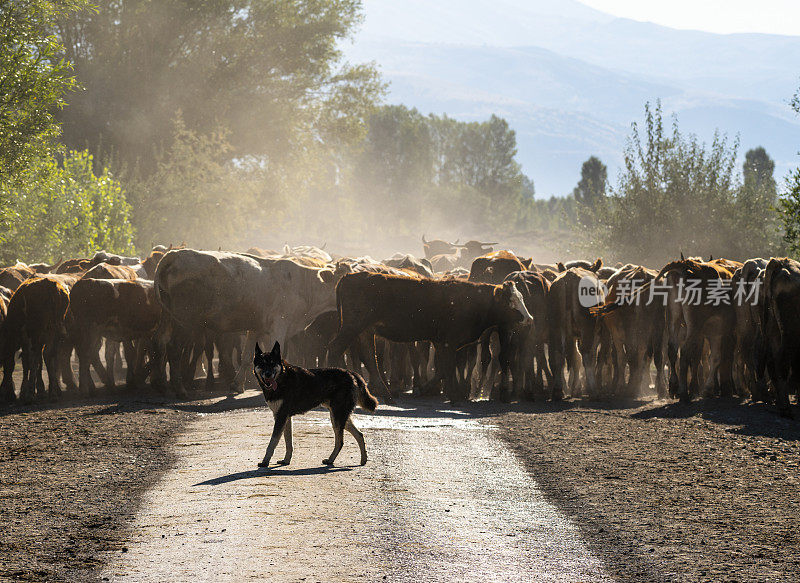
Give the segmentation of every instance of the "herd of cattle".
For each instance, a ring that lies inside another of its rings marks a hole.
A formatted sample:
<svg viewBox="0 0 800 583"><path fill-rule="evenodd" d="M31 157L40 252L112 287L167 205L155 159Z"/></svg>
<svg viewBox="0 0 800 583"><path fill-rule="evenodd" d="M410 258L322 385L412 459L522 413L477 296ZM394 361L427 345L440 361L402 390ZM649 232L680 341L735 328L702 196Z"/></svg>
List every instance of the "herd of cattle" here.
<svg viewBox="0 0 800 583"><path fill-rule="evenodd" d="M444 394L453 402L481 396L485 386L491 399L562 399L565 395L604 399L636 397L653 383L660 397L739 396L776 403L780 414L791 415L789 396L796 392L800 370L800 263L787 258L753 259L743 262L682 257L657 271L635 264L603 266L602 260L541 264L477 240L461 244L423 238L424 259L400 253L382 262L366 257L333 257L319 247L285 247L281 253L253 248L242 254L156 246L145 260L99 252L91 258L63 260L54 265L17 263L0 271L0 362L3 367L0 403L18 399L12 376L19 353L24 371L18 397L26 403L42 395L60 396L62 383L70 393L90 394L95 390L91 367L106 386L113 387L124 353L128 386L140 386L148 380L155 387L185 396L204 368L208 384L215 383L215 371L231 390L241 390L252 374L252 356L256 339L280 340L290 361L307 366L330 364L366 369L372 389L386 401L410 388L418 395ZM737 283L758 284L759 293L747 303L731 301ZM638 301L658 287L663 292L664 302ZM636 288L634 301L620 301L624 291ZM690 303L685 295L688 283L699 295ZM72 368L73 351L77 356L78 382ZM48 386L43 385L43 366L47 368Z"/></svg>

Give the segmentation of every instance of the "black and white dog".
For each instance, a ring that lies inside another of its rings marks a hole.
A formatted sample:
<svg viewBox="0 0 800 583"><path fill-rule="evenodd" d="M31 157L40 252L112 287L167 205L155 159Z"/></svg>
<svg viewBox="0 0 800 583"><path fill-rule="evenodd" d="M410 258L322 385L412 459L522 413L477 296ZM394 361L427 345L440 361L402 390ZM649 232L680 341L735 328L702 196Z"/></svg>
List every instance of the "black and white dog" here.
<svg viewBox="0 0 800 583"><path fill-rule="evenodd" d="M282 432L286 447L286 456L277 464L286 465L290 463L293 450L291 417L322 405L329 409L335 437L335 446L330 456L321 463L328 465L333 464L343 445L343 433L345 429L354 436L360 448L362 465L366 464L367 456L363 434L354 426L350 416L357 404L370 412L376 409L378 401L369 391L363 378L354 372L337 368L306 369L288 364L281 359L280 346L277 341L270 353L262 352L257 343L255 347L254 371L266 400L274 415L274 429L263 460L258 467L268 467Z"/></svg>

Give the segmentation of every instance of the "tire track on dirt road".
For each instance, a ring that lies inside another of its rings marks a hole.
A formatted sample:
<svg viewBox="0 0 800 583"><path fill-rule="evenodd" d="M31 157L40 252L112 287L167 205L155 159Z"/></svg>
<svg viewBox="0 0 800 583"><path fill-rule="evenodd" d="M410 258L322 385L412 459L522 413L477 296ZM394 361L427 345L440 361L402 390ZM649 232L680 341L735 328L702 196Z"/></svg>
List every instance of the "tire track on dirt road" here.
<svg viewBox="0 0 800 583"><path fill-rule="evenodd" d="M376 581L609 581L599 560L589 552L576 527L545 498L511 452L492 436L494 430L462 412L437 410L414 403L415 408L381 407L375 415L355 415L355 423L365 434L370 462L360 468L356 443L347 437L336 468L321 467L321 460L328 455L334 442L327 412L317 411L293 419L295 449L292 465L266 471L255 469L271 433L272 415L264 408L201 415L176 441L177 463L146 496L131 530L125 552L109 553L103 576L113 581Z"/></svg>

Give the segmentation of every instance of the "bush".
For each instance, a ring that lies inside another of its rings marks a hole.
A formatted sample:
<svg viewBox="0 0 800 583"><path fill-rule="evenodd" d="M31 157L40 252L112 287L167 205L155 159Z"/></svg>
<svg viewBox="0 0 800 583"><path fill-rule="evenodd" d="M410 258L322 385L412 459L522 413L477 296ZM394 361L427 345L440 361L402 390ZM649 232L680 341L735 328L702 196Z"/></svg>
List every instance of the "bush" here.
<svg viewBox="0 0 800 583"><path fill-rule="evenodd" d="M60 161L53 157L38 158L15 182L0 182L0 225L0 260L4 264L12 263L18 259L29 262L40 261L55 261L60 257L85 256L99 249L120 253L132 252L133 232L129 219L130 209L121 185L105 169L98 175L94 175L92 156L86 152L69 151Z"/></svg>
<svg viewBox="0 0 800 583"><path fill-rule="evenodd" d="M769 256L780 248L778 217L774 210L774 190L770 192L768 179L761 186L743 185L736 169L738 142L731 146L717 134L709 148L695 137L681 135L675 120L671 135L664 130L660 102L654 110L647 104L644 136L635 123L625 153L625 168L611 196L597 208L591 244L603 250L613 260L637 262L657 267L681 254L722 257L740 260L755 256Z"/></svg>

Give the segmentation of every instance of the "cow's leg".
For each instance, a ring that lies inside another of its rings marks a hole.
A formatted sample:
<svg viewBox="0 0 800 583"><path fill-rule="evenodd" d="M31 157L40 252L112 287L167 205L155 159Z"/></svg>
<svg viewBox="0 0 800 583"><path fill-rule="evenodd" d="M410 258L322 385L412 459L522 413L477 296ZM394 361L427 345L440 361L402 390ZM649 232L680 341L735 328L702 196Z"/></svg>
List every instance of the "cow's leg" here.
<svg viewBox="0 0 800 583"><path fill-rule="evenodd" d="M487 376L490 384L493 380L488 370L492 362L491 341L493 330L488 329L481 335L479 344L480 348L480 363L478 381L479 387L482 391L486 388ZM489 387L490 399L492 398L493 388L492 386Z"/></svg>
<svg viewBox="0 0 800 583"><path fill-rule="evenodd" d="M35 348L31 338L24 330L21 336L23 375L20 393L20 400L26 404L32 402L35 395L35 382L33 374L34 348Z"/></svg>
<svg viewBox="0 0 800 583"><path fill-rule="evenodd" d="M548 359L549 365L553 379L551 385L551 399L554 401L563 401L565 384L565 347L559 338L553 337L549 343L548 348Z"/></svg>
<svg viewBox="0 0 800 583"><path fill-rule="evenodd" d="M236 336L231 334L218 334L215 339L219 356L219 376L224 386L231 386L235 377L235 370L233 362L234 354L234 343L238 340Z"/></svg>
<svg viewBox="0 0 800 583"><path fill-rule="evenodd" d="M90 353L91 363L103 382L107 389L113 389L115 386L115 382L109 371L109 368L105 367L101 361L100 357L100 353L102 338L93 334L92 336Z"/></svg>
<svg viewBox="0 0 800 583"><path fill-rule="evenodd" d="M43 375L43 355L45 344L43 341L36 341L33 345L34 350L33 371L33 377L36 387L36 393L38 397L44 397L46 393Z"/></svg>
<svg viewBox="0 0 800 583"><path fill-rule="evenodd" d="M720 396L724 398L729 398L733 396L734 386L733 380L734 340L734 336L732 332L729 334L723 334L720 344L720 354L718 370L720 389Z"/></svg>
<svg viewBox="0 0 800 583"><path fill-rule="evenodd" d="M455 370L456 364L456 355L454 349L447 345L439 345L437 348L437 369L441 366L441 371L437 370L437 376L441 376L443 381L445 394L451 403L455 404L463 399L463 389L460 391L456 378Z"/></svg>
<svg viewBox="0 0 800 583"><path fill-rule="evenodd" d="M75 344L77 353L79 373L78 378L78 390L83 395L93 395L95 387L90 371L91 361L91 338L87 329L76 336Z"/></svg>
<svg viewBox="0 0 800 583"><path fill-rule="evenodd" d="M502 402L509 402L511 398L510 392L509 373L512 359L514 355L512 353L511 331L502 329L498 331L500 348L498 355L498 361L500 369L500 374L499 397Z"/></svg>
<svg viewBox="0 0 800 583"><path fill-rule="evenodd" d="M382 394L385 403L394 405L395 401L386 383L384 378L379 369L377 353L374 334L364 334L356 342L353 348L359 352L359 356L368 372L369 380L369 387L374 394Z"/></svg>
<svg viewBox="0 0 800 583"><path fill-rule="evenodd" d="M570 396L574 398L581 395L580 378L580 367L581 361L575 340L571 338L565 344L564 353L566 364L566 369L569 374L569 386Z"/></svg>
<svg viewBox="0 0 800 583"><path fill-rule="evenodd" d="M761 401L766 402L769 398L765 372L766 358L766 344L760 332L758 332L754 340L752 353L747 360L747 365L750 381L747 387L751 394L752 400L755 402Z"/></svg>
<svg viewBox="0 0 800 583"><path fill-rule="evenodd" d="M126 340L121 343L126 365L125 375L126 385L133 387L136 383L136 378L140 371L139 368L139 350L135 346L133 341L129 340ZM142 341L137 341L138 345Z"/></svg>
<svg viewBox="0 0 800 583"><path fill-rule="evenodd" d="M410 364L413 371L412 389L413 395L419 395L422 387L425 383L423 377L423 371L426 365L427 358L423 360L423 343L409 343L408 348Z"/></svg>
<svg viewBox="0 0 800 583"><path fill-rule="evenodd" d="M681 401L685 403L689 403L697 392L699 385L699 374L701 366L701 362L703 344L702 339L693 334L688 336L680 349L679 366L679 390L678 395ZM691 382L689 379L689 373L691 370Z"/></svg>
<svg viewBox="0 0 800 583"><path fill-rule="evenodd" d="M510 364L512 379L512 391L515 398L520 401L524 400L530 396L530 390L528 383L531 379L531 375L528 369L532 364L530 352L530 343L528 339L529 333L527 329L517 330L512 336L510 351Z"/></svg>
<svg viewBox="0 0 800 583"><path fill-rule="evenodd" d="M771 365L772 377L775 385L776 393L776 403L779 414L785 417L792 417L792 413L789 401L789 389L788 385L789 375L790 361L787 347L781 342L775 352Z"/></svg>
<svg viewBox="0 0 800 583"><path fill-rule="evenodd" d="M596 399L599 394L596 378L597 365L595 337L593 331L584 330L579 344L582 362L586 380L586 391L590 398Z"/></svg>
<svg viewBox="0 0 800 583"><path fill-rule="evenodd" d="M354 328L349 328L342 327L330 343L328 347L328 365L335 367L344 367L344 361L343 357L345 352L357 339L361 334L361 330Z"/></svg>
<svg viewBox="0 0 800 583"><path fill-rule="evenodd" d="M390 377L389 386L393 396L399 395L407 389L407 370L409 366L408 361L408 349L406 343L401 343L387 342L387 347L389 351L389 358L384 360L390 362L390 368L389 373Z"/></svg>
<svg viewBox="0 0 800 583"><path fill-rule="evenodd" d="M118 343L112 341L106 338L103 343L103 349L106 369L108 374L112 380L112 385L116 384L116 367L117 363L116 359L118 346Z"/></svg>
<svg viewBox="0 0 800 583"><path fill-rule="evenodd" d="M252 369L252 364L257 334L252 331L248 331L246 337L242 354L242 363L238 370L231 387L232 392L242 393L244 390L244 385L249 369Z"/></svg>
<svg viewBox="0 0 800 583"><path fill-rule="evenodd" d="M213 390L215 379L213 363L215 341L214 343L214 338L211 334L207 334L204 348L204 352L207 364L207 372L205 384L205 387L207 391Z"/></svg>
<svg viewBox="0 0 800 583"><path fill-rule="evenodd" d="M0 403L6 404L11 403L16 400L15 388L13 378L13 374L15 366L15 355L16 349L12 350L6 347L6 353L3 357L3 378L0 384Z"/></svg>
<svg viewBox="0 0 800 583"><path fill-rule="evenodd" d="M59 345L59 338L56 334L51 341L45 345L44 355L48 378L48 394L51 399L58 399L61 395L61 391L59 383L58 353Z"/></svg>

